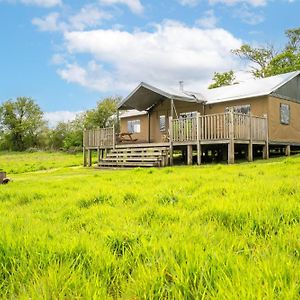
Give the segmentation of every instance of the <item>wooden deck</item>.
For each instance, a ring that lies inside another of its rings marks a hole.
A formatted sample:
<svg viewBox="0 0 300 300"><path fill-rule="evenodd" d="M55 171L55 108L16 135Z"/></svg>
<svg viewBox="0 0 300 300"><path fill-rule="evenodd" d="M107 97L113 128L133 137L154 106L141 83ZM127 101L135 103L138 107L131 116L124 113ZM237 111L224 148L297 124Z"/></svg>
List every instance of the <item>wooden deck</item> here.
<svg viewBox="0 0 300 300"><path fill-rule="evenodd" d="M202 145L228 145L228 163L234 163L234 150L235 144L244 144L248 146L248 160L253 160L253 145L263 145L264 158L268 158L268 123L267 116L262 116L246 115L229 112L209 115L203 115L197 114L197 116L189 118L181 118L175 119L169 118L169 142L159 143L142 143L120 144L116 143L116 136L114 127L84 131L83 145L84 153L84 165L91 165L91 150L98 150L98 160L100 161L111 149L119 150L120 152L125 149L132 149L165 147L169 147L169 164L173 165L173 150L179 147L187 147L187 163L191 165L192 161L193 149L197 148L197 163L201 165Z"/></svg>

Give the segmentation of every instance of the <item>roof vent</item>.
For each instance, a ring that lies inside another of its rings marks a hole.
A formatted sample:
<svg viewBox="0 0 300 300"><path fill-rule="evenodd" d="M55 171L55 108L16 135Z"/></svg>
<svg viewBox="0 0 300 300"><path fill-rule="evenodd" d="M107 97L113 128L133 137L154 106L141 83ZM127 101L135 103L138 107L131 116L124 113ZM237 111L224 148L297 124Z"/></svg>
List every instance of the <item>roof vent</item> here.
<svg viewBox="0 0 300 300"><path fill-rule="evenodd" d="M179 88L181 92L184 92L184 81L179 81Z"/></svg>

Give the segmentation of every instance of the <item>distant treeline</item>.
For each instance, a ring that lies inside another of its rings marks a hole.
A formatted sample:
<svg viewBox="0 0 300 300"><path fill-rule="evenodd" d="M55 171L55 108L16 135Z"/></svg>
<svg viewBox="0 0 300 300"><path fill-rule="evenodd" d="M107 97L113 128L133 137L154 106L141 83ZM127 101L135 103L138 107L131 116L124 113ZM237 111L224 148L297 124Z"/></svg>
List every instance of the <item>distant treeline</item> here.
<svg viewBox="0 0 300 300"><path fill-rule="evenodd" d="M117 107L120 97L112 97L106 98L98 102L95 109L88 110L77 115L75 120L66 122L59 122L54 128L50 128L48 124L44 119L44 114L40 107L32 98L24 97L18 97L17 99L4 102L0 107L0 150L20 151L51 150L59 150L74 151L81 150L83 130L98 127L110 126L116 122L116 117Z"/></svg>

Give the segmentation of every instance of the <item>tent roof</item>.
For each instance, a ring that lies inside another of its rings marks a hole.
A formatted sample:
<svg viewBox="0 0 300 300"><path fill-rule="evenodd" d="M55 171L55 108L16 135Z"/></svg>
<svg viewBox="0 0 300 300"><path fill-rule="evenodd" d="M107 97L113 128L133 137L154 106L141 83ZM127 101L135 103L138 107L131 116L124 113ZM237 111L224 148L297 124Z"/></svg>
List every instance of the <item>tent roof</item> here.
<svg viewBox="0 0 300 300"><path fill-rule="evenodd" d="M209 89L202 91L205 101L209 104L248 98L268 95L275 91L282 86L300 74L300 71L292 72L269 77L260 79L254 79L248 80L242 83L237 84L213 89Z"/></svg>
<svg viewBox="0 0 300 300"><path fill-rule="evenodd" d="M149 110L149 109L163 100L167 99L172 100L170 99L191 102L196 102L197 100L192 95L190 96L179 91L175 92L171 90L166 91L152 86L146 83L141 82L136 89L125 98L120 104L118 109L124 109L126 110L131 109L135 109L141 111L145 110Z"/></svg>
<svg viewBox="0 0 300 300"><path fill-rule="evenodd" d="M140 83L137 88L124 99L119 105L119 109L126 110L134 109L140 111L147 111L163 100L168 99L178 100L188 102L204 102L208 104L237 100L268 95L274 92L282 86L300 74L300 71L295 71L293 72L287 73L260 79L252 79L238 84L212 89L207 89L200 92L188 92L176 91L169 89L165 89L163 90L143 82Z"/></svg>

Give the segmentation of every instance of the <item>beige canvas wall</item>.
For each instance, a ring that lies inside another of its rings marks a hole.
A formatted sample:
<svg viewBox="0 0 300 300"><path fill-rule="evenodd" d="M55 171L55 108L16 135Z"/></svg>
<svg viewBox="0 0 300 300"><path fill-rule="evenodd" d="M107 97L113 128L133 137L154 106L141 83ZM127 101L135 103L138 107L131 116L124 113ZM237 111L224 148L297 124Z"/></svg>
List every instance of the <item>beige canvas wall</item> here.
<svg viewBox="0 0 300 300"><path fill-rule="evenodd" d="M226 107L229 107L243 105L250 105L251 113L251 114L259 116L263 116L263 115L268 113L268 99L267 95L262 97L258 97L239 100L223 102L209 105L206 105L205 112L205 114L208 114L221 113L225 112Z"/></svg>
<svg viewBox="0 0 300 300"><path fill-rule="evenodd" d="M168 124L171 113L171 107L170 100L165 100L155 107L155 109L151 112L150 117L150 142L164 142L164 136L168 134L168 130L169 124ZM138 139L137 143L138 142L148 142L148 115L144 115L140 116L123 118L120 121L120 128L121 132L127 132L127 124L128 120L141 120L141 132L133 134L132 137ZM195 103L191 103L180 101L174 101L175 109L179 117L179 113L197 111L202 112L203 108L203 105ZM166 131L160 131L160 124L159 120L162 115L166 115Z"/></svg>
<svg viewBox="0 0 300 300"><path fill-rule="evenodd" d="M125 118L121 118L120 121L120 132L123 133L127 133L128 131L128 121L139 120L140 120L140 133L136 133L132 134L132 138L135 139L137 139L137 142L143 143L148 142L148 116L146 113L145 115L133 116Z"/></svg>
<svg viewBox="0 0 300 300"><path fill-rule="evenodd" d="M289 142L300 143L300 103L295 102L281 99L270 96L268 104L269 108L269 137L270 141ZM280 123L280 103L288 104L290 107L290 121L289 125L285 125Z"/></svg>
<svg viewBox="0 0 300 300"><path fill-rule="evenodd" d="M210 114L225 112L226 107L251 104L251 113L258 116L268 115L269 131L269 137L270 141L287 142L291 142L300 143L300 103L284 100L269 96L252 98L225 102L210 105L206 105L203 111L203 104L174 101L176 111L178 116L180 113L197 111L201 113ZM170 100L165 100L152 111L150 117L150 125L151 129L150 140L152 142L162 142L164 135L168 134L168 119L171 114L170 111ZM139 142L148 142L148 116L146 115L121 119L121 132L127 132L127 121L139 119L141 120L141 133L133 135L133 138L137 138ZM286 125L280 124L280 103L285 103L290 105L290 124ZM161 133L159 126L159 118L162 114L166 116L166 131Z"/></svg>
<svg viewBox="0 0 300 300"><path fill-rule="evenodd" d="M169 118L171 115L171 104L169 100L165 100L157 106L155 108L152 112L151 115L151 140L155 142L163 142L164 140L164 135L168 135L169 123ZM180 113L188 112L192 112L196 111L201 112L203 109L203 105L198 103L192 103L180 101L174 101L175 110L174 114L174 118L175 118L180 115ZM160 131L160 127L159 120L161 115L165 115L166 117L166 130L164 131Z"/></svg>

